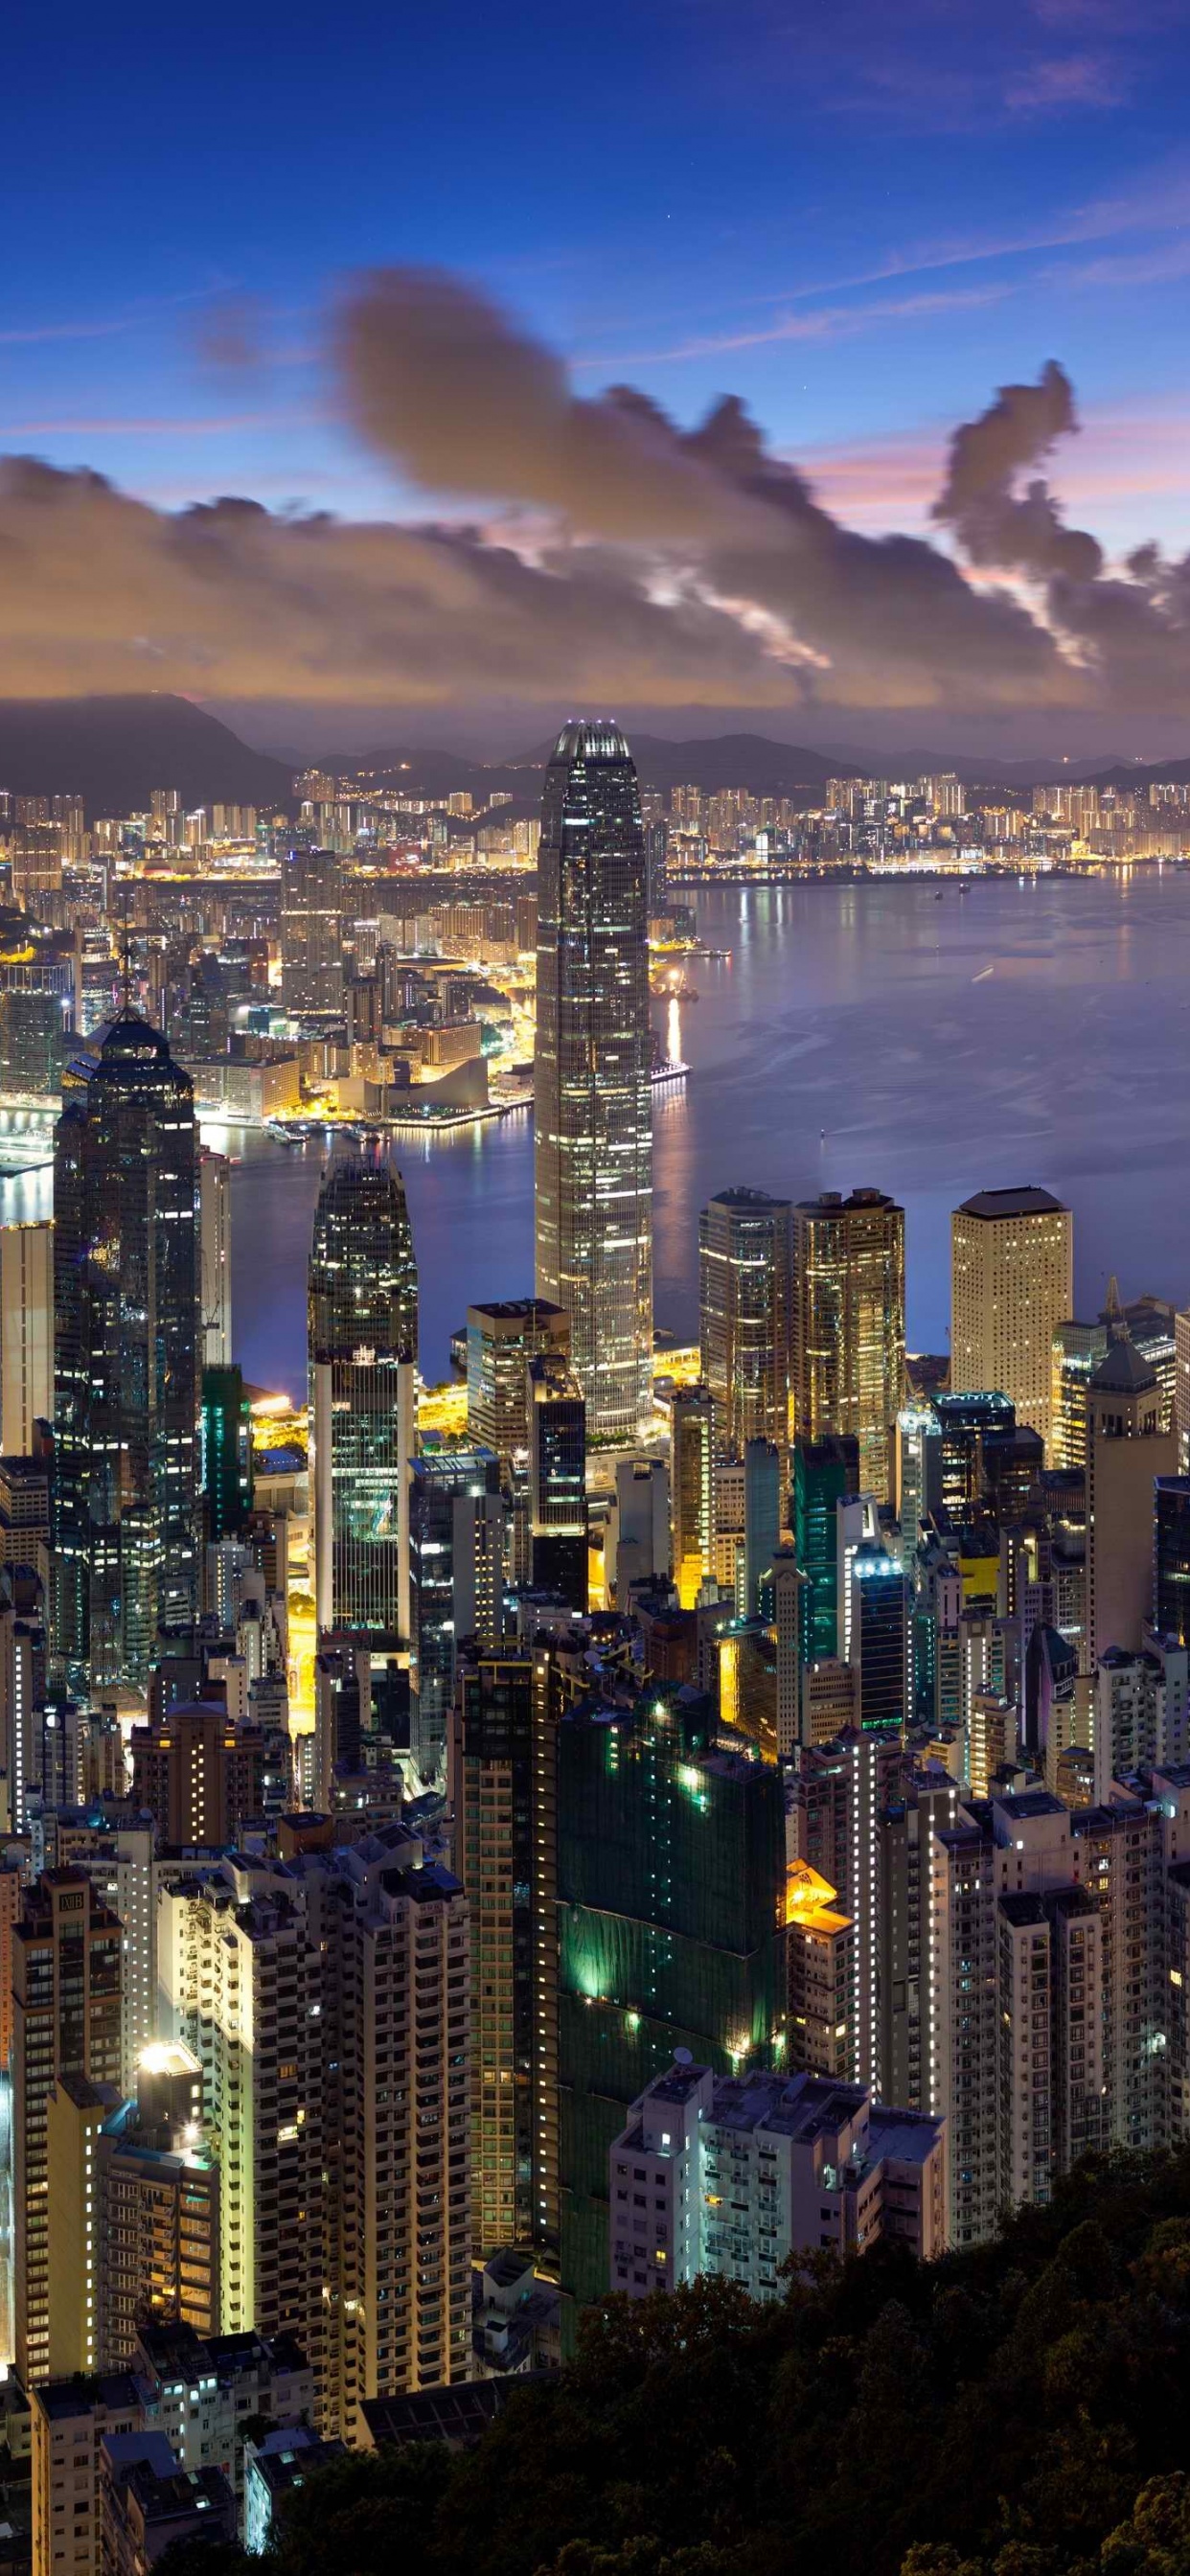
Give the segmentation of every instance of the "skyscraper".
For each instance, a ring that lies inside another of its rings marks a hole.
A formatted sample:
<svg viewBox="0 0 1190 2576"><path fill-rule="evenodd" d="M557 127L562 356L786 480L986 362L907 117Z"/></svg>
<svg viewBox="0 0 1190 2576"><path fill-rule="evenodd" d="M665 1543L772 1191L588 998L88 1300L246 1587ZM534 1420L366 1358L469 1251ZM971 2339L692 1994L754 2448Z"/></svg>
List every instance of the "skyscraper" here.
<svg viewBox="0 0 1190 2576"><path fill-rule="evenodd" d="M53 1415L54 1347L53 1228L49 1221L9 1224L0 1229L0 1450L3 1454L29 1457L34 1450L34 1423Z"/></svg>
<svg viewBox="0 0 1190 2576"><path fill-rule="evenodd" d="M650 1409L652 1364L652 1108L645 851L635 768L623 736L613 724L578 722L563 728L546 773L540 848L535 1061L535 1205L537 1294L565 1308L571 1320L571 1359L586 1401L589 1436L630 1441Z"/></svg>
<svg viewBox="0 0 1190 2576"><path fill-rule="evenodd" d="M544 1352L568 1356L570 1340L569 1321L562 1309L539 1297L471 1304L467 1310L467 1422L470 1439L495 1451L506 1475L513 1455L529 1449L526 1362Z"/></svg>
<svg viewBox="0 0 1190 2576"><path fill-rule="evenodd" d="M585 1473L586 1408L577 1378L566 1359L543 1355L527 1362L530 1456L530 1519L533 1585L562 1593L577 1610L586 1611L588 1588L587 1555L587 1503Z"/></svg>
<svg viewBox="0 0 1190 2576"><path fill-rule="evenodd" d="M208 1544L216 1544L242 1530L253 1505L253 1462L250 1407L239 1367L206 1365L202 1370L201 1453L201 1478L205 1509L205 1536Z"/></svg>
<svg viewBox="0 0 1190 2576"><path fill-rule="evenodd" d="M298 847L289 850L282 861L281 916L282 995L286 1012L297 1019L315 1020L339 1017L343 1008L342 900L341 861L333 850Z"/></svg>
<svg viewBox="0 0 1190 2576"><path fill-rule="evenodd" d="M791 1207L761 1190L737 1187L717 1194L702 1211L699 1220L699 1270L701 1375L715 1402L717 1435L725 1451L741 1456L749 1440L759 1437L775 1444L784 1458L788 1445L789 1348L791 1289Z"/></svg>
<svg viewBox="0 0 1190 2576"><path fill-rule="evenodd" d="M829 1192L794 1208L794 1281L792 1351L796 1433L816 1443L829 1432L854 1434L859 1444L860 1485L884 1501L893 1491L893 1430L904 1392L904 1211L881 1191L855 1189L848 1200Z"/></svg>
<svg viewBox="0 0 1190 2576"><path fill-rule="evenodd" d="M228 1367L232 1359L231 1320L231 1167L228 1158L203 1147L199 1159L200 1241L200 1288L203 1366Z"/></svg>
<svg viewBox="0 0 1190 2576"><path fill-rule="evenodd" d="M952 1289L951 1380L954 1390L1000 1390L1014 1403L1017 1418L1050 1440L1053 1410L1053 1346L1056 1329L1073 1312L1073 1220L1070 1210L1043 1188L981 1190L952 1215Z"/></svg>
<svg viewBox="0 0 1190 2576"><path fill-rule="evenodd" d="M119 1918L102 1905L86 1873L59 1869L44 1873L26 1895L24 1912L13 1933L13 2199L17 2365L27 2386L49 2368L50 2267L55 2258L48 2225L49 2094L56 2081L69 2076L117 2086L121 2068L121 1959L123 1935Z"/></svg>
<svg viewBox="0 0 1190 2576"><path fill-rule="evenodd" d="M182 1626L194 1615L196 1577L198 1268L195 1124L191 1081L173 1062L166 1039L128 1009L110 1027L97 1058L81 1058L68 1071L55 1139L55 1543L58 1550L55 1649L72 1679L89 1673L90 1688L146 1678L159 1626Z"/></svg>
<svg viewBox="0 0 1190 2576"><path fill-rule="evenodd" d="M413 1363L417 1345L417 1280L404 1183L378 1138L334 1150L326 1168L316 1210L308 1281L317 1615L321 1630L372 1630L395 1636L408 1627L401 1595L408 1555L408 1472L413 1446Z"/></svg>
<svg viewBox="0 0 1190 2576"><path fill-rule="evenodd" d="M1090 1379L1087 1396L1086 1543L1087 1654L1084 1669L1091 1670L1110 1646L1138 1652L1154 1606L1154 1480L1173 1476L1176 1469L1176 1432L1161 1429L1161 1400L1155 1370L1127 1338L1116 1339Z"/></svg>
<svg viewBox="0 0 1190 2576"><path fill-rule="evenodd" d="M675 1388L671 1408L670 1468L672 1559L673 1577L683 1609L694 1608L702 1583L715 1572L715 1510L714 1409L708 1388L700 1384L686 1388Z"/></svg>

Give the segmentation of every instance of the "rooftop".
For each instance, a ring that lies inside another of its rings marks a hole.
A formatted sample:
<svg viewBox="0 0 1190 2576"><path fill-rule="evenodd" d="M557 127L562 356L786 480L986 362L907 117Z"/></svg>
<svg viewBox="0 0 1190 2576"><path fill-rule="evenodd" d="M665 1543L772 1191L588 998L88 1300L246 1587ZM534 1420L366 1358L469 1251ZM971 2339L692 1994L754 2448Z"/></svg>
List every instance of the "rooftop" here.
<svg viewBox="0 0 1190 2576"><path fill-rule="evenodd" d="M994 1221L1025 1216L1055 1213L1069 1213L1061 1202L1045 1189L1032 1185L1023 1187L979 1191L963 1202L957 1213Z"/></svg>

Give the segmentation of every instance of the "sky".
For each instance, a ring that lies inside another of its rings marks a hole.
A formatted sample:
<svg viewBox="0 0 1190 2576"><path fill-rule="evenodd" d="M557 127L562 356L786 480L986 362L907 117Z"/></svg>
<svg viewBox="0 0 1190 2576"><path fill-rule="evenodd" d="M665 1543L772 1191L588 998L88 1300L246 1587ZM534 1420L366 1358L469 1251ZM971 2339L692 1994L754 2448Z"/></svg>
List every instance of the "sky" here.
<svg viewBox="0 0 1190 2576"><path fill-rule="evenodd" d="M1096 534L1109 575L1140 545L1176 561L1190 550L1190 147L1185 136L1190 10L1158 0L1006 0L992 13L940 0L782 7L773 0L617 0L581 17L553 5L349 8L334 16L215 1L196 19L142 10L37 12L19 4L6 23L6 145L0 176L0 452L100 474L162 518L232 493L292 521L323 510L367 527L476 526L540 568L542 511L557 584L557 512L586 547L637 548L636 583L658 626L688 577L687 531L582 523L582 490L512 464L435 479L438 427L459 400L475 404L473 449L482 450L485 389L474 375L442 388L434 422L412 445L392 406L380 430L342 360L341 322L369 272L438 270L565 369L580 402L628 382L688 433L723 395L736 397L834 520L870 538L899 530L962 557L976 592L1005 582L1048 631L1055 613L1037 563L978 561L955 524L931 521L955 427L980 419L1002 384L1035 385L1050 360L1069 378L1076 427L1019 465L1042 471L1066 520ZM668 661L660 631L602 659L556 639L558 688L609 677L668 731L734 729L745 711L772 733L844 740L897 727L1008 748L1040 722L1079 750L1099 745L1105 708L1123 753L1190 746L1182 671L1157 703L1145 677L1056 691L974 675L969 691L925 678L902 709L887 664L857 680L840 637L798 617L793 632L807 652L791 696L686 624ZM335 735L407 707L412 738L545 702L549 691L505 635L509 680L431 646L432 686L400 664L374 684L236 650L208 630L197 664L157 635L154 589L143 648L162 678L292 739L298 706ZM31 556L40 595L64 594L4 688L99 686L105 630L90 610L86 653L72 632L63 566ZM756 645L789 601L724 591L722 548L692 578ZM1061 646L1079 671L1101 648L1100 599ZM129 686L125 601L111 630L112 686ZM78 525L74 540L88 563L107 544ZM598 609L585 596L573 610L585 638Z"/></svg>

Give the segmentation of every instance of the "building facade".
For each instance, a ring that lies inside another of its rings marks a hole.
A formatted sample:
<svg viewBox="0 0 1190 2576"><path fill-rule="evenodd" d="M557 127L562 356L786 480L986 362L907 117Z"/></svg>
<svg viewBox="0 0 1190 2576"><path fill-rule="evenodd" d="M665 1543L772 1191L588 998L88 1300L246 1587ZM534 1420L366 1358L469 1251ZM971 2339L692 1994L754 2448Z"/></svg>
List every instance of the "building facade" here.
<svg viewBox="0 0 1190 2576"><path fill-rule="evenodd" d="M951 1382L955 1391L999 1389L1013 1402L1018 1420L1050 1441L1053 1419L1053 1350L1056 1328L1073 1313L1073 1219L1070 1210L1043 1188L1029 1187L978 1192L952 1215L952 1281Z"/></svg>
<svg viewBox="0 0 1190 2576"><path fill-rule="evenodd" d="M791 1363L795 1430L799 1437L818 1443L828 1434L853 1435L858 1443L860 1489L887 1500L893 1492L895 1422L904 1400L905 1300L904 1211L877 1189L857 1189L846 1200L831 1192L794 1207L794 1283Z"/></svg>

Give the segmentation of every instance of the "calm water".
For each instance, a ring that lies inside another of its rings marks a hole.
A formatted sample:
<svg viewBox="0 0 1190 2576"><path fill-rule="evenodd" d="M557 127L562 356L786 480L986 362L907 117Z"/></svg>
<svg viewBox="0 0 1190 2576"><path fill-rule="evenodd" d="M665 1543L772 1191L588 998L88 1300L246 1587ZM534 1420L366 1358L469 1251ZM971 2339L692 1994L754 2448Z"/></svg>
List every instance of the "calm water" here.
<svg viewBox="0 0 1190 2576"><path fill-rule="evenodd" d="M697 1210L714 1189L745 1182L793 1196L874 1184L901 1198L907 1210L908 1326L911 1347L946 1349L950 1209L975 1187L1041 1182L1074 1206L1079 1309L1095 1312L1114 1269L1125 1297L1149 1291L1190 1303L1190 869L1118 880L970 881L966 894L929 883L718 891L698 898L701 934L731 957L690 965L700 999L681 1011L680 1049L693 1069L685 1093L656 1104L656 1308L658 1321L687 1337L695 1331ZM446 1374L448 1338L470 1299L523 1295L532 1285L532 1128L524 1115L443 1140L402 1145L421 1286L421 1366L429 1379ZM225 1140L239 1160L234 1183L234 1330L237 1353L250 1380L301 1391L305 1366L304 1275L321 1156L238 1131ZM0 1213L39 1213L49 1193L33 1176L0 1192Z"/></svg>

